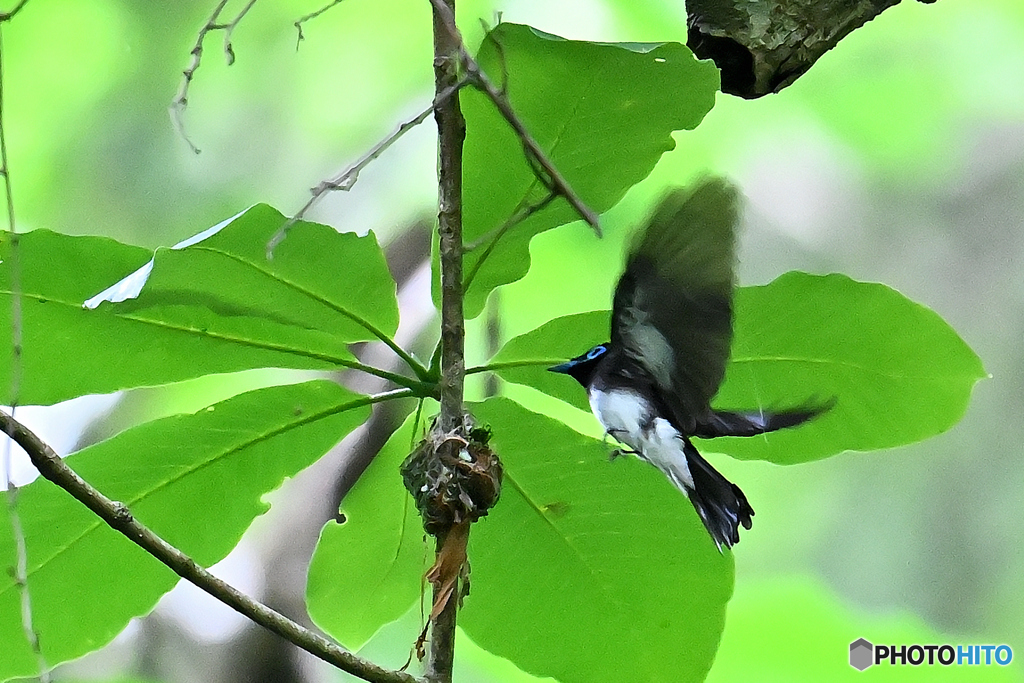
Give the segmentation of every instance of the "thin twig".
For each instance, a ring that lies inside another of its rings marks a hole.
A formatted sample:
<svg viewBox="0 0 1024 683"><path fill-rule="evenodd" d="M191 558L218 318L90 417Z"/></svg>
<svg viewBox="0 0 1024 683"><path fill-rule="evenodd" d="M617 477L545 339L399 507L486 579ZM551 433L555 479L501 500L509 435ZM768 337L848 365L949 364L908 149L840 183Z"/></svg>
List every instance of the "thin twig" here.
<svg viewBox="0 0 1024 683"><path fill-rule="evenodd" d="M354 654L250 597L212 574L181 551L168 543L134 518L127 506L109 499L80 477L46 444L28 429L5 412L0 410L0 430L7 434L25 450L42 476L66 491L96 514L112 528L121 533L180 576L239 613L316 657L364 680L376 683L418 683L419 679L409 674L385 669ZM402 389L365 397L365 405L414 395L409 390Z"/></svg>
<svg viewBox="0 0 1024 683"><path fill-rule="evenodd" d="M464 288L468 290L483 264L496 247L499 239L512 228L546 207L558 196L554 191L549 191L548 195L541 201L521 208L512 214L502 225L483 236L470 245L466 250L478 248L482 242L487 242L487 247L473 265L464 282Z"/></svg>
<svg viewBox="0 0 1024 683"><path fill-rule="evenodd" d="M5 12L0 13L0 23L9 21L14 18L28 2L28 0L20 0L12 10Z"/></svg>
<svg viewBox="0 0 1024 683"><path fill-rule="evenodd" d="M525 199L521 202L519 207L504 223L481 236L464 247L465 252L473 252L482 246L498 239L507 231L549 205L558 195L552 191L547 196L539 202L525 205Z"/></svg>
<svg viewBox="0 0 1024 683"><path fill-rule="evenodd" d="M254 5L257 0L249 0L246 5L231 22L215 27L224 31L224 46L223 48L228 66L232 65L235 60L235 55L231 41L232 36L235 29L239 23Z"/></svg>
<svg viewBox="0 0 1024 683"><path fill-rule="evenodd" d="M502 116L521 140L528 162L542 170L538 175L539 180L552 191L565 198L573 207L582 219L588 223L600 238L601 231L597 214L585 204L564 178L530 134L510 104L503 90L496 87L482 71L478 63L468 52L455 22L454 13L445 5L444 0L429 0L448 30L457 39L459 57L463 68L472 81L473 85L486 94Z"/></svg>
<svg viewBox="0 0 1024 683"><path fill-rule="evenodd" d="M332 0L330 3L313 12L306 15L295 21L294 25L297 31L297 35L296 50L298 51L301 43L305 38L302 27L303 24L319 16L340 3L344 0Z"/></svg>
<svg viewBox="0 0 1024 683"><path fill-rule="evenodd" d="M378 143L354 164L341 173L321 182L311 190L311 196L304 206L283 224L274 234L266 245L266 256L268 260L273 259L274 251L287 237L289 231L297 222L303 220L307 212L327 194L333 191L349 191L358 179L360 172L364 169L411 129L424 122L429 115L466 85L467 81L463 78L437 95L430 106L422 111L415 117L404 122L394 131ZM433 376L430 370L423 365L386 335L375 334L384 343L409 366L421 381L430 381Z"/></svg>
<svg viewBox="0 0 1024 683"><path fill-rule="evenodd" d="M520 207L501 225L487 233L463 248L464 252L472 252L487 243L487 248L483 254L474 262L468 275L464 278L463 287L464 292L468 290L485 260L493 251L499 239L509 230L550 204L558 195L550 191L547 196L540 202ZM439 339L432 353L429 370L432 375L437 373L440 361L441 343Z"/></svg>
<svg viewBox="0 0 1024 683"><path fill-rule="evenodd" d="M474 251L484 244L487 244L487 248L473 264L463 283L463 292L468 291L472 283L486 259L493 251L501 237L511 229L551 203L558 195L550 191L546 198L539 202L518 208L504 223L464 247L465 252ZM441 342L439 340L433 351L429 368L431 373L436 373L440 358Z"/></svg>
<svg viewBox="0 0 1024 683"><path fill-rule="evenodd" d="M12 353L9 391L8 395L12 418L16 411L19 401L22 372L23 323L19 248L19 241L6 141L4 114L4 55L2 41L2 25L11 20L24 6L27 0L22 0L12 11L0 15L0 175L3 179L10 244L8 263L10 271L11 306L11 337ZM34 625L32 602L28 581L28 559L27 544L18 506L19 488L13 481L11 443L9 439L4 445L2 459L7 509L16 550L15 566L11 570L20 596L22 629L26 640L37 661L39 679L41 683L50 683L49 667L42 652L38 633Z"/></svg>
<svg viewBox="0 0 1024 683"><path fill-rule="evenodd" d="M485 337L487 358L493 357L500 350L502 333L501 326L501 290L499 289L493 292L487 301L486 316L486 328ZM488 398L498 395L500 388L500 379L497 373L489 373L484 379L484 396Z"/></svg>
<svg viewBox="0 0 1024 683"><path fill-rule="evenodd" d="M272 236L267 245L267 258L272 260L274 249L287 237L287 233L294 224L303 219L307 212L328 193L334 191L349 191L357 181L360 172L410 130L423 122L441 104L446 101L468 82L463 79L435 97L431 106L423 110L415 117L404 122L394 131L378 143L354 164L341 173L321 182L310 190L311 198Z"/></svg>
<svg viewBox="0 0 1024 683"><path fill-rule="evenodd" d="M170 106L170 112L174 128L194 153L199 154L201 150L194 144L185 131L183 116L184 111L187 106L190 86L201 63L205 39L209 33L220 30L224 32L224 51L226 62L229 66L235 62L235 55L231 41L233 31L253 6L257 0L250 0L231 21L225 22L219 21L221 13L229 0L219 0L208 20L200 30L195 44L190 53L191 59L188 66L183 72L183 78L178 91Z"/></svg>

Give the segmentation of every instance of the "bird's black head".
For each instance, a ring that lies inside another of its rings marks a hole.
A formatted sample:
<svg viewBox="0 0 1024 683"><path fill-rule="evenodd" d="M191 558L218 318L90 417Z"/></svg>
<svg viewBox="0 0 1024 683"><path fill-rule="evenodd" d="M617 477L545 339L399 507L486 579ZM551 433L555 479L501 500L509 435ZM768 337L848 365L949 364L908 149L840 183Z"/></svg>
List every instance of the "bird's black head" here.
<svg viewBox="0 0 1024 683"><path fill-rule="evenodd" d="M562 373L570 375L585 387L590 384L598 364L609 350L609 343L595 346L585 353L561 364L548 368L549 371Z"/></svg>

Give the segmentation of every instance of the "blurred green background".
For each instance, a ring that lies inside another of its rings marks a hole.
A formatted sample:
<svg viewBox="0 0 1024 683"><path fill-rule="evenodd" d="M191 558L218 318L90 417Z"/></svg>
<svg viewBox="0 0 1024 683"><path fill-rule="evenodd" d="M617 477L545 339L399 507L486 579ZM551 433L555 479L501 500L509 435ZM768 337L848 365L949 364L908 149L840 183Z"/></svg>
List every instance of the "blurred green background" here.
<svg viewBox="0 0 1024 683"><path fill-rule="evenodd" d="M858 676L1024 681L1024 419L1024 4L1019 0L942 0L929 6L907 0L848 37L787 91L752 102L724 96L696 132L677 134L677 148L604 219L605 240L576 224L546 234L533 242L534 269L526 280L503 289L494 303L503 339L558 315L607 307L620 268L622 241L661 189L710 170L732 176L749 198L741 247L740 283L761 284L787 270L836 271L889 284L942 314L979 354L992 378L980 383L965 421L939 438L895 451L844 455L794 468L716 458L715 465L743 487L757 511L756 525L736 549L737 589L712 681L816 681ZM5 121L19 228L103 235L150 247L175 243L260 200L294 213L317 182L341 169L430 101L432 81L428 2L347 0L305 26L306 39L297 52L293 21L321 5L287 0L257 3L232 35L237 62L227 68L219 34L211 34L184 113L185 129L203 153L195 155L172 127L168 111L198 32L215 3L94 0L59 3L34 0L3 31ZM206 599L178 590L107 649L58 671L59 676L101 680L124 674L169 681L336 680L338 675L290 651L257 668L268 642ZM308 215L343 230L374 230L411 273L424 257L423 240L402 241L399 235L431 219L435 197L434 128L428 121L368 168L350 193L334 193ZM570 38L607 41L684 41L686 16L679 0L462 1L458 11L469 41L476 44L495 14ZM287 532L303 482L300 476L221 567L223 574L278 605L301 596L305 562L320 525L314 519L298 534ZM1008 643L1018 655L1010 667L876 667L861 675L846 664L848 644L860 636L876 643ZM128 394L96 431L197 405L278 376L250 374ZM465 645L461 681L522 680L523 675ZM384 633L368 647L387 665L401 665L409 644ZM409 319L430 319L425 280L411 277L406 299ZM485 360L483 319L471 325L470 363ZM533 406L543 398L519 388L514 395ZM37 413L40 421L60 422L56 409Z"/></svg>

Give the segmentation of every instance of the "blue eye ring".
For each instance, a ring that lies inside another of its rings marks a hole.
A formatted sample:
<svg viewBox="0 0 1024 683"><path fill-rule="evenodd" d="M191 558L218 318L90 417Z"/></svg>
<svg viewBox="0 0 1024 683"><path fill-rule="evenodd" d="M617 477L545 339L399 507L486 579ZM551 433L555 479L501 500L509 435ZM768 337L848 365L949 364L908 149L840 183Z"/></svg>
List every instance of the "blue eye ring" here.
<svg viewBox="0 0 1024 683"><path fill-rule="evenodd" d="M604 345L599 345L592 348L586 355L586 360L593 360L608 351Z"/></svg>

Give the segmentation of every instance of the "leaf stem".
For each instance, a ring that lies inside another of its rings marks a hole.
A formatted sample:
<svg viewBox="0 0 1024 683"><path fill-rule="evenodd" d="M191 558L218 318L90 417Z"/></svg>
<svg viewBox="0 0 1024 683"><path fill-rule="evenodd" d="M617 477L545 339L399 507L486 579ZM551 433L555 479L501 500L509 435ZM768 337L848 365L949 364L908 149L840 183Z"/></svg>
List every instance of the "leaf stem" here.
<svg viewBox="0 0 1024 683"><path fill-rule="evenodd" d="M503 361L495 363L487 363L483 365L471 367L466 370L466 375L478 374L485 372L490 372L506 368L544 366L551 366L564 362L564 359L524 359L513 361Z"/></svg>

